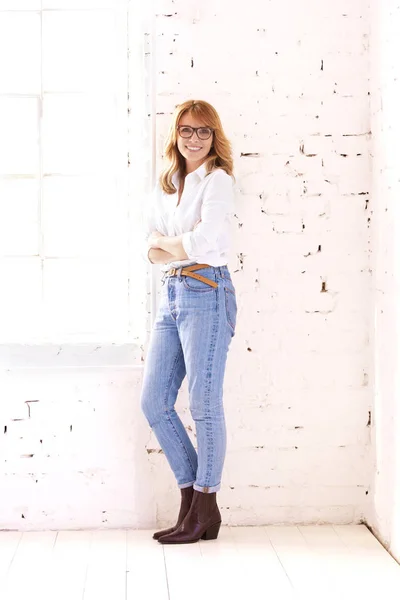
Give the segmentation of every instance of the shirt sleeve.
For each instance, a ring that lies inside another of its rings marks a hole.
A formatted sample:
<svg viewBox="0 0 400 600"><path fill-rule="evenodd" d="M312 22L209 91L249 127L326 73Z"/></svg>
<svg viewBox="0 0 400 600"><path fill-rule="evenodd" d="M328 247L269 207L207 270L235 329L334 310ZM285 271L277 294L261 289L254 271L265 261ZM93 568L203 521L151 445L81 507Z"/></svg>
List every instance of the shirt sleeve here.
<svg viewBox="0 0 400 600"><path fill-rule="evenodd" d="M231 176L227 174L224 170L218 169L212 177L205 189L201 210L201 221L193 231L186 232L182 236L182 244L185 251L190 260L197 260L211 250L215 249L223 225L227 217L233 214L234 206L234 202L233 181Z"/></svg>
<svg viewBox="0 0 400 600"><path fill-rule="evenodd" d="M149 257L149 253L148 238L152 231L156 229L155 200L158 186L156 185L153 190L153 192L149 195L141 213L141 257L145 262L153 264Z"/></svg>

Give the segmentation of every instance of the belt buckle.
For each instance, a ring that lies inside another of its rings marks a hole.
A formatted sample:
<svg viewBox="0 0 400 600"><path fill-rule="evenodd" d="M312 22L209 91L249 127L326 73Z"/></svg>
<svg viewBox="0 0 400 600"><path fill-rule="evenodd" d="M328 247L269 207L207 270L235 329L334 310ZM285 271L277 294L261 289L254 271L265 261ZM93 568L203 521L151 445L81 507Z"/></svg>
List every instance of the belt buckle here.
<svg viewBox="0 0 400 600"><path fill-rule="evenodd" d="M170 269L169 275L171 276L175 276L176 274L177 269L178 268L174 267Z"/></svg>

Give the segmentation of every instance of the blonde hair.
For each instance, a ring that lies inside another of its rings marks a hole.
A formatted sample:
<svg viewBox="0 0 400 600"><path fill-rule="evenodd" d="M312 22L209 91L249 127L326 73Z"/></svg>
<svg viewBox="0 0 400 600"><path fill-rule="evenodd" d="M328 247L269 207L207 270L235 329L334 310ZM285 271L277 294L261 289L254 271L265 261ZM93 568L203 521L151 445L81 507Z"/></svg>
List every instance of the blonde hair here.
<svg viewBox="0 0 400 600"><path fill-rule="evenodd" d="M177 191L172 182L172 177L177 171L182 179L186 174L185 163L185 159L180 152L177 145L177 127L182 116L187 113L199 119L205 126L214 129L213 142L209 153L203 164L205 164L207 174L217 168L221 168L225 170L228 175L233 175L233 164L231 144L224 133L219 115L213 106L206 101L198 100L189 100L176 106L169 132L165 145L164 155L169 164L163 171L160 176L159 181L161 188L168 194L172 194Z"/></svg>

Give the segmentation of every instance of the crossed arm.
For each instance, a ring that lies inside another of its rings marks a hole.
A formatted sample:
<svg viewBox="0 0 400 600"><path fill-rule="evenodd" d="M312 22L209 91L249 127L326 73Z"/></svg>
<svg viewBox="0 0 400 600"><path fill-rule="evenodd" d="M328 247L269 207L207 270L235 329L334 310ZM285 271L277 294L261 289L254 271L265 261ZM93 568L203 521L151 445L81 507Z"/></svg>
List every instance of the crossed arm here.
<svg viewBox="0 0 400 600"><path fill-rule="evenodd" d="M189 258L184 249L182 242L182 235L174 236L165 236L155 229L149 236L148 241L149 248L148 257L153 264L157 264L170 262L174 260L185 260ZM201 220L201 218L194 227L194 229Z"/></svg>
<svg viewBox="0 0 400 600"><path fill-rule="evenodd" d="M148 257L151 263L156 264L164 264L168 262L170 262L177 259L171 254L170 253L159 248L150 248L148 252Z"/></svg>

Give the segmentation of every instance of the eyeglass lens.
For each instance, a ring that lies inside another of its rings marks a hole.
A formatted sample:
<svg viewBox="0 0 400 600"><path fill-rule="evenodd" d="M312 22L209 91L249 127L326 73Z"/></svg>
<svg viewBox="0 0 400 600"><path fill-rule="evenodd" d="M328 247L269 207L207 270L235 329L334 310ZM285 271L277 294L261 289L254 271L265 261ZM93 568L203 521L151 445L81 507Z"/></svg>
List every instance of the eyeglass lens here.
<svg viewBox="0 0 400 600"><path fill-rule="evenodd" d="M181 137L185 138L189 138L193 135L193 131L196 131L197 135L199 138L204 140L209 138L212 132L211 128L206 127L194 128L187 126L182 126L178 128L179 134L180 132Z"/></svg>

